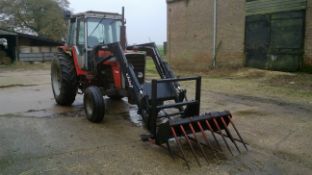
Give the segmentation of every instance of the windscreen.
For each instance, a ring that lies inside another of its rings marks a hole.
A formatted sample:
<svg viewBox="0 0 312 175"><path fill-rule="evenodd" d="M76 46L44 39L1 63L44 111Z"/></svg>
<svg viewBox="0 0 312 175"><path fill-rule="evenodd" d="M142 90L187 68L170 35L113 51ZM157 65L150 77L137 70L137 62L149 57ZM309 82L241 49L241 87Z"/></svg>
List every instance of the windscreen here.
<svg viewBox="0 0 312 175"><path fill-rule="evenodd" d="M103 19L97 18L90 18L87 20L88 36L88 47L90 48L94 47L99 44L107 44L117 42L121 41L120 40L120 26L122 25L121 21L109 19L101 18Z"/></svg>

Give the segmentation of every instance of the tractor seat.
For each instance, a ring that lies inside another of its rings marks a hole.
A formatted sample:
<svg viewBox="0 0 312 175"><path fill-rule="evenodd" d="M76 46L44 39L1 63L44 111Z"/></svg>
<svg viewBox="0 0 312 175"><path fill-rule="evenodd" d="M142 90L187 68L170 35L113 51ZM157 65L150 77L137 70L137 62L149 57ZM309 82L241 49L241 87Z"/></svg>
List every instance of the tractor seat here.
<svg viewBox="0 0 312 175"><path fill-rule="evenodd" d="M174 88L171 83L165 82L167 83L158 83L157 88L157 99L161 101L170 100L174 100L176 97L176 93ZM151 101L152 95L152 84L149 82L145 82L142 86L144 95L147 95Z"/></svg>

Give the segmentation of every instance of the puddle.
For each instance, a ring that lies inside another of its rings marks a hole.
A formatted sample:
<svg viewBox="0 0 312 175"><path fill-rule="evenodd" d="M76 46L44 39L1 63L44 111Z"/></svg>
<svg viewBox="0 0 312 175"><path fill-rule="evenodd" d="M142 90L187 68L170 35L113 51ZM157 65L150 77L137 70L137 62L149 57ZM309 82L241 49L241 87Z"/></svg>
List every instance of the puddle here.
<svg viewBox="0 0 312 175"><path fill-rule="evenodd" d="M106 104L106 114L113 115L117 116L116 115L120 116L124 119L130 121L134 126L139 127L143 126L142 120L142 116L138 114L138 106L136 105L129 104L127 98L123 98L122 100L112 100L108 97L104 97Z"/></svg>
<svg viewBox="0 0 312 175"><path fill-rule="evenodd" d="M121 115L127 120L128 120L135 125L135 126L140 127L143 125L142 122L142 116L138 114L138 106L136 105L129 104L127 98L123 98L122 100L112 100L108 97L104 97L107 105L106 111L108 114L117 115Z"/></svg>
<svg viewBox="0 0 312 175"><path fill-rule="evenodd" d="M41 109L32 109L28 110L25 112L20 112L18 113L20 116L38 118L49 118L70 117L85 117L85 113L83 104L82 100L76 100L79 102L75 102L73 106L68 107L64 107L56 105L49 108ZM138 109L137 105L134 105L128 104L127 98L125 98L121 100L112 100L108 97L104 97L105 103L106 101L106 106L105 110L108 115L120 116L125 119L130 121L133 124L138 127L142 127L142 116L137 113Z"/></svg>
<svg viewBox="0 0 312 175"><path fill-rule="evenodd" d="M7 88L22 87L27 87L38 86L34 84L11 84L9 85L2 85L1 84L0 89L3 88Z"/></svg>
<svg viewBox="0 0 312 175"><path fill-rule="evenodd" d="M130 105L129 103L129 118L132 123L139 127L143 126L142 120L142 116L138 114L138 106L136 105Z"/></svg>
<svg viewBox="0 0 312 175"><path fill-rule="evenodd" d="M86 115L84 113L83 105L81 104L74 104L73 106L67 107L58 106L56 105L51 108L45 109L31 109L25 112L18 113L22 116L26 117L43 118L48 118L67 117L78 117Z"/></svg>
<svg viewBox="0 0 312 175"><path fill-rule="evenodd" d="M66 110L62 112L56 112L56 111L52 109L46 110L48 109L43 109L41 110L30 110L26 112L21 113L20 115L26 117L43 118L50 118L67 117L79 117L84 116L84 111L85 110L81 109Z"/></svg>

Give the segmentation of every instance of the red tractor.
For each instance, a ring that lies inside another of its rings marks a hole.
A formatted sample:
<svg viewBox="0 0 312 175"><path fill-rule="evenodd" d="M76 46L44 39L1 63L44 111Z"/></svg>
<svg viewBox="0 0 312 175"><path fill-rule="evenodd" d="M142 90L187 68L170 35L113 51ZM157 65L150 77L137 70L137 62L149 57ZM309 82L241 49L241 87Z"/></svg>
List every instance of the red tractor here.
<svg viewBox="0 0 312 175"><path fill-rule="evenodd" d="M84 94L84 107L87 118L92 122L98 123L102 121L105 115L105 101L103 96L108 96L113 99L120 99L127 96L129 103L138 105L138 112L142 117L143 123L149 134L141 137L143 141L149 140L158 145L167 147L171 155L176 154L172 150L169 140L175 141L182 155L180 156L188 163L184 155L182 142L186 142L190 147L197 161L193 143L197 144L205 158L208 158L203 150L204 145L211 146L211 137L220 145L216 135L221 137L232 154L228 141L232 142L236 149L240 152L238 141L247 149L246 145L239 133L232 120L232 116L228 111L220 112L215 112L200 114L201 82L201 77L177 78L166 62L165 63L161 57L155 44L150 43L131 46L127 46L126 41L126 29L123 9L123 14L90 11L74 15L70 18L70 22L67 43L63 46L59 47L59 51L51 66L51 76L53 93L57 104L67 106L73 103L77 94ZM149 82L145 80L145 69L147 56L152 58L160 78L159 80L153 80ZM193 81L196 82L195 99L191 100L187 98L187 91L180 86L180 81ZM230 130L234 130L238 138L234 138ZM200 135L204 139L198 139Z"/></svg>

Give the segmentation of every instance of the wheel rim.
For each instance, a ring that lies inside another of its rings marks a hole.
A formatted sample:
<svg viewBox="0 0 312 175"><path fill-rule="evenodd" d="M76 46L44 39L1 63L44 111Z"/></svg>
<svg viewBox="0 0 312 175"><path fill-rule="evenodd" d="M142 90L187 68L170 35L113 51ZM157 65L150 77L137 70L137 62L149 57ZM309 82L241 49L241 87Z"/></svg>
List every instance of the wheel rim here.
<svg viewBox="0 0 312 175"><path fill-rule="evenodd" d="M56 65L53 66L52 75L52 83L53 91L55 96L59 96L60 95L61 87L61 75L59 67Z"/></svg>
<svg viewBox="0 0 312 175"><path fill-rule="evenodd" d="M88 117L91 117L93 113L94 105L91 98L88 96L87 96L84 103L85 103L85 109Z"/></svg>

